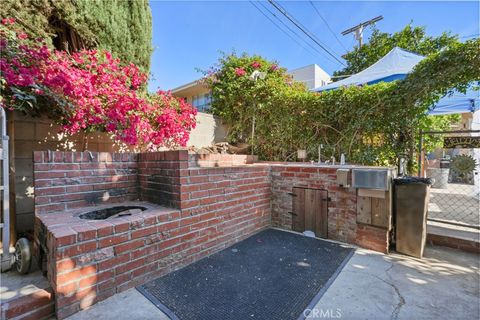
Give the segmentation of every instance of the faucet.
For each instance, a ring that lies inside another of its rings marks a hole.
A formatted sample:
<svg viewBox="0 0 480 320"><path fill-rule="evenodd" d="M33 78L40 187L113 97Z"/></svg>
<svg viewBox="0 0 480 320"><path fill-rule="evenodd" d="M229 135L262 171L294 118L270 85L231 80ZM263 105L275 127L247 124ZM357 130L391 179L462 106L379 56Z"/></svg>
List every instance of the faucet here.
<svg viewBox="0 0 480 320"><path fill-rule="evenodd" d="M331 160L332 165L335 165L335 157L336 156L332 155Z"/></svg>
<svg viewBox="0 0 480 320"><path fill-rule="evenodd" d="M323 144L320 144L318 147L318 164L321 164L321 151L323 148Z"/></svg>

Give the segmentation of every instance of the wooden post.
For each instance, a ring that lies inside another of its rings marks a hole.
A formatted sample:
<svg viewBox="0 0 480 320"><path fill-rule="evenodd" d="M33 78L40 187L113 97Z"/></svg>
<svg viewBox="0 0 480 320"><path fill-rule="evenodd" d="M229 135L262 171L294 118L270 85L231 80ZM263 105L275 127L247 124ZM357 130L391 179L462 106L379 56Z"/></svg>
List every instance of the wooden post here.
<svg viewBox="0 0 480 320"><path fill-rule="evenodd" d="M420 134L419 140L418 151L418 176L421 177L422 177L422 164L423 158L422 154L423 150L423 131L420 129L419 135Z"/></svg>

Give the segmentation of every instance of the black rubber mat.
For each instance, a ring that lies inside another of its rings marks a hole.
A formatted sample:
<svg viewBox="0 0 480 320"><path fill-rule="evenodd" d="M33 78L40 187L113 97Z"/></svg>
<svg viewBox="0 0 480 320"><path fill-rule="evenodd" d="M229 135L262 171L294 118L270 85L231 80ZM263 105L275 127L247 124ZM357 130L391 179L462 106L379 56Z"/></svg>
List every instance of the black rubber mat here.
<svg viewBox="0 0 480 320"><path fill-rule="evenodd" d="M191 320L222 320L267 319L282 320L303 318L303 311L314 306L353 253L353 249L334 243L274 229L267 229L248 238L228 248L179 270L159 278L137 288L144 295L172 319Z"/></svg>

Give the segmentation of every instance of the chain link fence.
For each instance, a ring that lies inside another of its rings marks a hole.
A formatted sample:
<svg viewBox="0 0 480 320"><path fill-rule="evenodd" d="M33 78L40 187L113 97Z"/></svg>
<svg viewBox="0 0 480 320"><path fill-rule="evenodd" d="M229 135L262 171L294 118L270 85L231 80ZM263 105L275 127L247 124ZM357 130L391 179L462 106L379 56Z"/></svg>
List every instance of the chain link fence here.
<svg viewBox="0 0 480 320"><path fill-rule="evenodd" d="M424 156L424 173L427 177L435 179L430 191L430 199L428 209L428 219L458 225L480 228L480 148L476 148L476 143L480 143L477 139L480 138L476 132L468 131L460 133L456 131L455 135L449 134L442 136L444 148L438 148ZM437 133L425 133L432 135Z"/></svg>

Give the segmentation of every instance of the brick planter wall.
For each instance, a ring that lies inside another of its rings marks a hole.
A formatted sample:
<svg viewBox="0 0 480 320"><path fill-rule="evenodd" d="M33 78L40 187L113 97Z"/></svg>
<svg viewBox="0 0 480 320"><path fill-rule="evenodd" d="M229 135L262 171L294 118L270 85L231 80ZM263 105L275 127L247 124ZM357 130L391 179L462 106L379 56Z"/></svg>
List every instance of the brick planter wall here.
<svg viewBox="0 0 480 320"><path fill-rule="evenodd" d="M188 153L181 151L143 154L138 155L94 154L93 161L88 153L79 154L64 152L54 154L52 164L46 152L35 153L35 183L38 183L39 197L35 229L37 247L43 246L47 260L48 277L55 293L56 316L61 319L112 295L150 280L226 247L270 225L270 197L270 170L268 166L256 166L201 168L188 168ZM101 221L81 220L75 215L89 210L87 205L132 200L138 197L149 202L125 202L121 204L143 205L152 209L131 216ZM84 190L99 190L103 193L115 190L116 185L110 185L112 179L123 169L128 169L127 180L128 197L101 198L99 192L95 198L99 201L88 202L85 197L89 192ZM71 190L72 198L67 196L66 188L82 186L77 192ZM82 208L77 208L77 201L85 201ZM102 158L113 159L105 165ZM98 174L103 180L91 179ZM70 179L74 172L77 183ZM151 203L173 207L169 208L157 206Z"/></svg>
<svg viewBox="0 0 480 320"><path fill-rule="evenodd" d="M223 154L189 154L189 167L217 167L236 166L248 164L252 164L258 161L258 157L253 155L245 155Z"/></svg>
<svg viewBox="0 0 480 320"><path fill-rule="evenodd" d="M155 278L224 248L269 226L292 229L292 198L289 194L294 186L328 190L328 238L355 244L378 251L387 252L389 230L357 222L357 193L355 189L339 187L336 181L336 168L296 164L266 163L243 165L237 164L252 161L248 157L220 156L202 158L189 156L188 151L170 151L142 154L51 152L34 152L35 203L36 207L35 238L36 252L43 252L50 282L54 291L57 317L61 319L112 295ZM150 209L130 216L106 220L81 220L76 215L114 203L141 205Z"/></svg>
<svg viewBox="0 0 480 320"><path fill-rule="evenodd" d="M180 185L186 182L186 178L182 177L188 174L188 151L168 151L166 152L144 153L138 155L138 166L139 170L138 174L141 199L154 203L176 208L180 208L181 195L180 194Z"/></svg>
<svg viewBox="0 0 480 320"><path fill-rule="evenodd" d="M129 153L122 154L118 153L64 152L53 152L39 151L34 153L34 163L35 213L44 213L72 209L102 203L113 203L134 200L138 199L137 164L137 154Z"/></svg>

